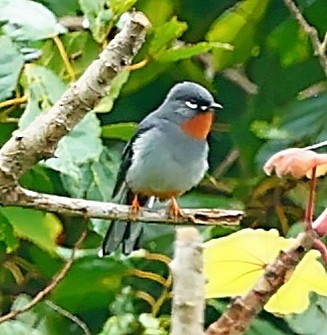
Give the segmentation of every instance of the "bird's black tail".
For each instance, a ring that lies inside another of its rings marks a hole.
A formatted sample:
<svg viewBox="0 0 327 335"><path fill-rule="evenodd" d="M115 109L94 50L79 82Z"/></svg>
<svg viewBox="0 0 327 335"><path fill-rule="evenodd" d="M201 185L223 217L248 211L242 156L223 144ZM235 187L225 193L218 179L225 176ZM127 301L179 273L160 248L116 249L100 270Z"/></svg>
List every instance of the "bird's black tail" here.
<svg viewBox="0 0 327 335"><path fill-rule="evenodd" d="M101 249L101 256L107 255L116 250L121 250L123 253L128 254L134 250L140 248L140 240L143 233L143 222L134 222L120 221L116 220L111 222L103 241ZM118 200L118 204L131 204L134 196L132 192L128 188L124 188L120 193L120 197ZM139 202L142 207L148 201L148 197L139 197Z"/></svg>

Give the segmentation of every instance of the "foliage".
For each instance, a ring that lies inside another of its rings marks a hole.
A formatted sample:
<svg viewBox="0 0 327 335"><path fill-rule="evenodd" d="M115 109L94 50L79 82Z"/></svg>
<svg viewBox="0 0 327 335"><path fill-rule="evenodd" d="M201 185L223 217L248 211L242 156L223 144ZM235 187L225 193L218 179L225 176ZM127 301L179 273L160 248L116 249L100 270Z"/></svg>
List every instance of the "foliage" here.
<svg viewBox="0 0 327 335"><path fill-rule="evenodd" d="M126 19L126 12L134 7L146 13L152 24L147 41L135 61L135 70L122 72L112 85L110 93L100 103L58 146L55 157L33 167L20 180L24 187L38 191L106 201L110 198L123 144L132 134L136 123L160 104L170 87L176 82L187 80L195 81L209 88L224 108L218 115L210 140L210 172L197 189L179 200L182 206L243 208L248 212L243 226L276 228L284 235L302 218L307 191L306 183L289 179L266 178L261 171L263 162L273 153L288 146L304 146L326 139L326 79L306 35L279 0L209 0L205 1L187 0L68 0L64 1L48 0L0 0L0 145L4 144L16 129L23 129L38 115L54 104L68 85L78 77L119 30ZM0 272L0 308L3 314L28 301L47 284L64 263L70 250L86 225L88 236L70 272L48 298L49 304L43 302L16 319L1 325L0 334L38 333L47 334L82 334L83 330L75 319L66 315L73 314L85 323L92 334L166 334L169 326L170 281L166 258L146 256L124 257L118 254L102 259L97 258L97 250L108 223L101 220L85 220L17 208L0 208L0 257L2 265ZM306 314L277 319L264 313L247 334L295 334L301 328L303 334L313 334L310 326L319 314L319 322L325 322L325 299L315 297ZM148 228L146 243L151 251L172 256L173 229L153 225ZM299 0L301 10L322 37L327 29L326 21L327 6L324 0ZM69 30L60 23L60 17L81 15L88 19L90 29ZM213 321L221 311L220 302L211 301L205 322ZM206 239L231 233L226 227L203 230ZM239 154L225 169L222 163L236 149ZM319 194L326 194L326 182L320 181ZM320 196L317 209L325 206L324 197Z"/></svg>
<svg viewBox="0 0 327 335"><path fill-rule="evenodd" d="M279 236L276 230L265 231L260 229L254 230L247 228L223 238L213 239L204 244L204 272L208 281L206 294L208 298L230 296L234 297L243 295L253 287L256 282L263 274L266 266L273 262L279 254L281 250L285 251L294 245L294 239L287 239ZM271 313L282 314L303 313L309 306L309 293L313 291L325 296L327 295L327 275L323 266L317 259L320 255L319 251L315 250L311 250L305 254L303 259L297 266L287 282L272 296L264 308ZM224 267L224 271L220 270Z"/></svg>

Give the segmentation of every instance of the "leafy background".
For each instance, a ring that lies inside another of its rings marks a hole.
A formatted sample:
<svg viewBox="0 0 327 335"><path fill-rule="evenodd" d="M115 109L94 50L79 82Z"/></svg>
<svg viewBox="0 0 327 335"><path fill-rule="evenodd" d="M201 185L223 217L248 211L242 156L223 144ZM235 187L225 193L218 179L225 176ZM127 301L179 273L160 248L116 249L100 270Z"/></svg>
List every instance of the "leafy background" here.
<svg viewBox="0 0 327 335"><path fill-rule="evenodd" d="M325 140L327 135L327 104L326 79L307 37L280 0L204 0L76 0L57 1L0 0L0 146L7 141L14 130L25 127L39 114L56 102L67 86L79 76L127 20L125 12L133 7L144 12L153 24L145 44L135 61L139 68L121 73L112 85L110 94L67 136L59 144L55 157L31 168L21 179L21 184L28 188L46 193L109 201L122 147L133 133L136 123L159 105L173 84L185 80L195 81L207 87L224 107L218 114L210 139L210 171L198 188L180 199L181 206L198 207L220 207L246 210L247 214L242 226L276 228L284 235L294 234L303 215L305 201L308 191L306 181L267 179L261 171L262 164L272 153L291 145L302 146ZM18 208L0 208L0 311L4 313L23 305L48 283L69 256L69 251L84 229L88 228L88 235L70 272L45 301L15 319L0 325L0 334L62 334L84 334L83 325L93 334L166 334L169 327L171 281L165 257L129 258L117 254L104 259L97 258L97 251L108 223L101 220L85 220ZM246 334L318 334L326 324L327 306L326 299L312 294L310 308L302 315L289 315L283 319L263 312ZM327 4L325 0L299 0L297 4L308 20L318 30L321 39L327 29ZM149 226L146 243L150 250L172 256L173 230L156 226ZM64 16L83 16L88 19L89 29L70 30L60 23ZM227 300L208 300L206 324L210 324L224 310ZM318 184L317 213L325 207L327 181ZM230 234L226 227L203 230L204 238ZM83 321L78 323L73 316Z"/></svg>

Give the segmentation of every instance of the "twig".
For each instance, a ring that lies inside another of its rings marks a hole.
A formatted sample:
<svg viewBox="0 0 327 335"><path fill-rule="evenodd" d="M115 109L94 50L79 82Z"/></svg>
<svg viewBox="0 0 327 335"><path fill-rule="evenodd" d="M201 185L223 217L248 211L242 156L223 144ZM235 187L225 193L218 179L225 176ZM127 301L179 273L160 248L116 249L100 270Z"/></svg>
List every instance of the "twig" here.
<svg viewBox="0 0 327 335"><path fill-rule="evenodd" d="M72 314L68 311L57 305L51 301L50 300L46 300L45 303L51 308L63 316L69 319L78 325L83 331L85 335L91 335L91 333L86 324L82 321L76 316Z"/></svg>
<svg viewBox="0 0 327 335"><path fill-rule="evenodd" d="M213 174L212 174L215 179L219 179L231 166L239 157L240 153L239 154L239 150L234 148L229 152L227 156L218 167L214 170Z"/></svg>
<svg viewBox="0 0 327 335"><path fill-rule="evenodd" d="M174 258L170 265L173 277L173 289L172 324L171 335L198 335L203 334L204 310L205 304L204 293L205 279L203 273L202 241L199 233L196 228L192 227L178 229L176 234L175 249L175 253Z"/></svg>
<svg viewBox="0 0 327 335"><path fill-rule="evenodd" d="M254 286L245 296L237 298L233 301L225 313L216 321L209 326L205 333L207 335L239 335L244 333L254 319L263 308L268 301L286 281L289 274L303 258L308 249L312 247L316 237L314 231L308 231L297 236L297 244L286 252L282 251L277 259L266 267L264 275L260 278Z"/></svg>
<svg viewBox="0 0 327 335"><path fill-rule="evenodd" d="M308 23L304 17L301 12L292 0L284 0L285 5L294 16L297 21L302 28L307 34L310 38L315 54L319 59L321 66L323 69L326 76L327 76L327 58L326 54L327 36L327 32L324 38L323 42L320 41L318 33L316 29Z"/></svg>
<svg viewBox="0 0 327 335"><path fill-rule="evenodd" d="M56 35L52 38L58 49L60 55L63 61L65 66L71 82L73 82L76 80L76 76L73 68L66 51L63 43L58 35Z"/></svg>
<svg viewBox="0 0 327 335"><path fill-rule="evenodd" d="M56 287L59 283L66 275L69 270L73 264L76 251L79 249L87 234L85 230L76 243L72 250L71 257L67 261L63 267L54 277L51 283L38 293L30 302L20 309L14 310L7 314L0 317L0 324L11 319L13 319L19 315L27 311L33 307L38 303Z"/></svg>
<svg viewBox="0 0 327 335"><path fill-rule="evenodd" d="M130 208L129 206L82 199L77 199L40 193L25 189L18 186L10 192L6 192L0 199L0 204L7 206L17 206L38 209L73 216L80 216L88 218L99 218L111 220L118 220L127 221L131 220L130 215ZM137 216L132 218L143 222L160 223L187 225L225 225L234 226L239 224L244 212L236 210L210 209L183 209L184 216L176 218L170 217L165 209L160 209L156 211L143 208Z"/></svg>
<svg viewBox="0 0 327 335"><path fill-rule="evenodd" d="M8 100L6 100L2 102L0 102L0 108L2 108L10 106L17 105L27 102L27 96L21 96L23 97L18 97Z"/></svg>
<svg viewBox="0 0 327 335"><path fill-rule="evenodd" d="M9 190L16 186L17 182L23 173L27 171L31 166L40 160L52 156L56 148L58 141L72 129L99 101L106 93L111 82L123 69L125 66L130 64L133 58L144 42L146 31L150 24L147 18L141 12L134 12L123 28L108 45L100 55L98 59L93 62L79 79L70 87L53 107L45 113L41 113L27 128L22 131L16 131L10 140L4 145L0 151L0 199Z"/></svg>
<svg viewBox="0 0 327 335"><path fill-rule="evenodd" d="M258 86L252 82L250 80L246 75L242 69L238 68L229 68L223 71L223 76L235 83L240 87L248 94L253 95L257 95L258 93Z"/></svg>

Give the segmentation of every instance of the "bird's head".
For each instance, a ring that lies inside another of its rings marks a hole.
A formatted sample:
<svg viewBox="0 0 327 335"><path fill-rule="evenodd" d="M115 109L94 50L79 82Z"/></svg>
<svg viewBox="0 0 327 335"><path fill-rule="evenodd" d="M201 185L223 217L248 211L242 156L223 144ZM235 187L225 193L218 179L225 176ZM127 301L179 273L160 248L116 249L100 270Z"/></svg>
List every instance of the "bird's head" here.
<svg viewBox="0 0 327 335"><path fill-rule="evenodd" d="M223 108L219 103L215 102L213 97L208 90L198 84L191 82L184 82L175 85L168 94L167 97L162 106L162 110L169 119L179 124L184 131L193 138L200 139L205 139L210 131L214 115L214 110Z"/></svg>

